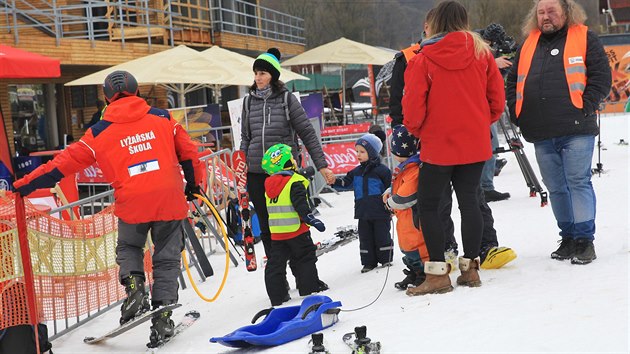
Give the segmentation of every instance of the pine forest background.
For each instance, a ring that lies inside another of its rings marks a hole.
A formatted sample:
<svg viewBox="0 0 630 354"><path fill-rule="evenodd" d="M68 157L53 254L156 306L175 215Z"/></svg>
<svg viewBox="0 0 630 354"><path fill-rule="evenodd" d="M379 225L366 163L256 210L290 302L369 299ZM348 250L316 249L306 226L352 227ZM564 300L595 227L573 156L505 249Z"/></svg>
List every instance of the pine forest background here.
<svg viewBox="0 0 630 354"><path fill-rule="evenodd" d="M437 0L260 0L260 5L279 10L304 19L307 49L344 37L371 45L397 49L402 49L419 40L425 16L428 10L441 1ZM469 20L472 29L484 28L491 23L498 23L504 26L506 33L521 42L520 27L532 3L527 0L458 0L469 10ZM604 16L599 12L599 0L575 0L585 8L588 16L587 25L597 33L606 33L606 21Z"/></svg>

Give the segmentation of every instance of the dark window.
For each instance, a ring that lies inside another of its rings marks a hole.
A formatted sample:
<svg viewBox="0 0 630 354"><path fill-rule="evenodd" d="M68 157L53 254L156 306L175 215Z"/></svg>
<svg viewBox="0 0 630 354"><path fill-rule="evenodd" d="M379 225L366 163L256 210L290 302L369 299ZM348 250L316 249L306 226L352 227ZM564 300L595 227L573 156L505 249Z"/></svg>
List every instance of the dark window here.
<svg viewBox="0 0 630 354"><path fill-rule="evenodd" d="M95 107L98 99L98 93L96 84L89 86L77 86L71 87L72 108Z"/></svg>

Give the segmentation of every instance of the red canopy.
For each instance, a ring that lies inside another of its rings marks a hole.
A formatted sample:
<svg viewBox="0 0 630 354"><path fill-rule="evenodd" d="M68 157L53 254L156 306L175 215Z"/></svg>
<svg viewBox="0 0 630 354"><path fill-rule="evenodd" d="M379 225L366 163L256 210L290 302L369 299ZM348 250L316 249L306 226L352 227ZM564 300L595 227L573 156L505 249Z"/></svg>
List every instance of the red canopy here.
<svg viewBox="0 0 630 354"><path fill-rule="evenodd" d="M47 57L42 55L3 45L0 44L0 78L51 78L60 76L60 61L56 59Z"/></svg>
<svg viewBox="0 0 630 354"><path fill-rule="evenodd" d="M0 79L33 78L52 78L60 76L60 61L56 59L47 57L42 55L3 45L0 44ZM0 162L3 162L8 169L12 171L11 157L9 153L7 137L1 110L0 111Z"/></svg>

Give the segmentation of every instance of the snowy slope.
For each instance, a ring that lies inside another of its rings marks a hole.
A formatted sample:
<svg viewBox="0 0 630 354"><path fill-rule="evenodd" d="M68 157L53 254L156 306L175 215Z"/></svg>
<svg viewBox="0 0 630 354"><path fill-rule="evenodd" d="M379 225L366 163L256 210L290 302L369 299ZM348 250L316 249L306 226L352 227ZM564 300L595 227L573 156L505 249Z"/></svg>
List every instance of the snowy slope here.
<svg viewBox="0 0 630 354"><path fill-rule="evenodd" d="M340 322L324 331L325 344L331 353L351 353L341 340L343 334L352 331L355 326L367 325L369 337L382 343L383 353L484 352L585 352L628 353L628 343L628 216L628 146L615 144L621 139L629 140L628 116L602 116L602 160L606 174L592 178L598 200L596 247L598 258L592 265L580 266L549 259L549 254L557 247L558 233L550 206L541 209L538 198L531 198L513 154L503 154L510 161L495 182L497 190L512 193L512 199L491 204L500 244L514 248L518 255L517 260L500 270L481 270L482 287L473 289L458 287L450 294L409 297L393 287L393 283L401 279L404 266L397 251L393 268L361 274L357 241L322 256L318 263L320 277L332 288L324 294L342 302L345 311L366 305L376 298L385 283L382 295L374 304L361 310L340 313ZM201 300L190 287L180 292L181 309L174 314L175 319L190 309L200 310L201 318L196 324L159 353L239 353L244 352L289 353L308 353L308 337L271 349L234 350L208 341L210 337L224 335L241 326L247 325L255 313L270 306L266 295L262 269L250 274L242 266L230 267L227 285L218 300L210 304ZM119 310L113 310L53 342L55 353L142 353L148 338L148 323L100 346L88 346L82 343L83 336L101 334L118 322ZM325 234L313 231L315 241L331 237L337 227L354 224L352 192L322 195L334 208L320 207L321 218L328 226ZM216 275L199 286L207 297L212 296L218 287L225 263L223 254L218 252L210 258ZM532 145L526 144L527 155L536 171L537 167ZM294 288L288 305L297 305L302 301ZM454 208L453 219L459 224L459 211ZM263 254L262 244L257 244L258 256ZM451 274L453 284L458 272Z"/></svg>

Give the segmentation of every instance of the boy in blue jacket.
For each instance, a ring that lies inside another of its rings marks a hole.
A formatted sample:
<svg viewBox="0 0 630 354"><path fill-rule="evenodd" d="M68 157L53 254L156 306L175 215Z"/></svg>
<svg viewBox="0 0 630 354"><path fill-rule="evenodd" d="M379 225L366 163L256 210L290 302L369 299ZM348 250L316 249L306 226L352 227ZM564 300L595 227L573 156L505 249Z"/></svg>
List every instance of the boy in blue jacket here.
<svg viewBox="0 0 630 354"><path fill-rule="evenodd" d="M385 266L390 266L393 258L393 242L390 235L391 215L382 201L382 195L391 185L392 175L390 170L381 163L379 154L383 145L382 141L376 136L372 134L366 134L357 140L355 147L360 165L348 172L344 178L337 178L333 186L348 188L353 187L355 202L355 219L358 219L358 230L360 245L360 252L362 268L360 273L366 273L376 268L379 263Z"/></svg>

